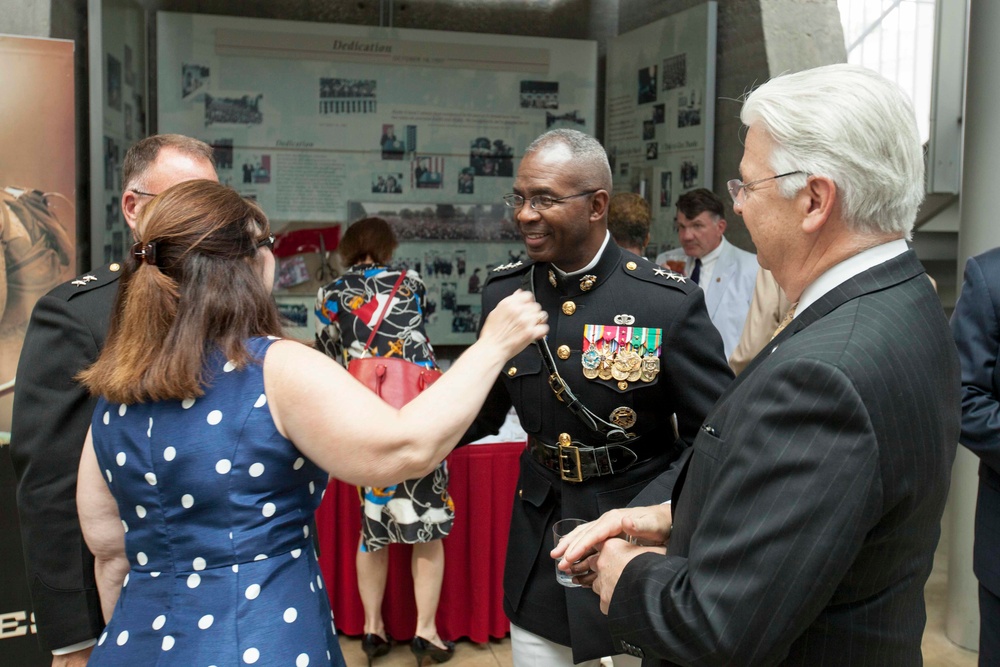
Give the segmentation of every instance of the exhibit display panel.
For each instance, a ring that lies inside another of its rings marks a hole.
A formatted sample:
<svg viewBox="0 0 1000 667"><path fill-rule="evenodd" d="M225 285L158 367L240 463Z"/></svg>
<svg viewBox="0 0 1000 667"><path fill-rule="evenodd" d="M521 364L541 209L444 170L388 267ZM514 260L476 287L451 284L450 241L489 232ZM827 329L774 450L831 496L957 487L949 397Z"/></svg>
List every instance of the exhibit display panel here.
<svg viewBox="0 0 1000 667"><path fill-rule="evenodd" d="M76 270L76 200L74 76L74 44L70 41L0 35L0 118L4 119L0 139L0 338L0 385L6 386L14 379L30 313L37 299L57 285L73 276ZM0 398L0 664L27 667L49 665L52 659L39 646L25 571L15 497L15 478L7 447L13 394Z"/></svg>
<svg viewBox="0 0 1000 667"><path fill-rule="evenodd" d="M482 284L487 269L509 262L512 250L523 250L500 198L511 190L518 159L527 145L545 130L564 126L593 134L596 94L597 42L212 16L161 12L157 14L157 84L158 132L179 132L205 140L215 148L220 180L259 202L274 222L347 223L364 214L390 216L404 244L397 253L428 274L428 290L438 303L428 331L434 344L465 344L474 341L479 305L476 282L468 283L477 266ZM447 279L447 258L454 273Z"/></svg>
<svg viewBox="0 0 1000 667"><path fill-rule="evenodd" d="M674 203L683 192L699 187L712 188L715 112L716 42L717 3L708 2L611 39L608 46L607 58L605 144L611 160L617 191L637 191L649 200L653 214L650 245L646 253L652 256L678 244L673 227Z"/></svg>

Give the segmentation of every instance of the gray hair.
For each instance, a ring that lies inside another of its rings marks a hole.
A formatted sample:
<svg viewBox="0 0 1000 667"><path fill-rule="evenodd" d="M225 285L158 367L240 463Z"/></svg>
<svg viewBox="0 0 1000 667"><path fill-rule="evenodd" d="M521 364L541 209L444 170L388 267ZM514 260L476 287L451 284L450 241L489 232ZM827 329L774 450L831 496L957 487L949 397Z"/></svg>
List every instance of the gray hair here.
<svg viewBox="0 0 1000 667"><path fill-rule="evenodd" d="M746 96L740 119L745 126L758 126L774 141L769 165L778 174L795 171L827 177L836 182L845 220L855 232L872 234L891 233L910 237L918 208L924 196L924 163L922 147L913 109L900 88L872 70L853 65L836 64L775 77ZM807 176L802 174L778 180L779 192L788 199L805 185Z"/></svg>
<svg viewBox="0 0 1000 667"><path fill-rule="evenodd" d="M612 191L612 174L605 149L595 138L580 131L569 129L554 129L543 134L534 140L526 149L524 155L527 156L552 144L564 145L569 151L575 164L580 166L578 178L582 187Z"/></svg>

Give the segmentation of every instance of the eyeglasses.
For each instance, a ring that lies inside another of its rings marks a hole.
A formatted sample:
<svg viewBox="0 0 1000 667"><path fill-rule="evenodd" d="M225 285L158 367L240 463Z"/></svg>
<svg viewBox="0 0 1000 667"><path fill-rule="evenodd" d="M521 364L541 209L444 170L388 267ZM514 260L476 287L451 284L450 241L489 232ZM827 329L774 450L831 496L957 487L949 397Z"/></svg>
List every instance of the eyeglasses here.
<svg viewBox="0 0 1000 667"><path fill-rule="evenodd" d="M744 183L738 179L732 179L727 182L727 188L735 205L742 205L745 199L743 192L752 192L754 186L767 181L783 178L788 176L808 173L803 171L793 171L754 181L748 183Z"/></svg>
<svg viewBox="0 0 1000 667"><path fill-rule="evenodd" d="M517 194L508 194L503 196L503 201L507 207L515 209L520 209L524 204L526 200L533 210L544 210L550 208L556 203L560 203L568 199L594 194L600 190L592 190L585 192L579 193L561 197L554 197L550 195L536 195L527 200L522 196Z"/></svg>
<svg viewBox="0 0 1000 667"><path fill-rule="evenodd" d="M156 194L152 193L145 192L137 189L131 188L129 190L134 193L140 196L146 196L153 197L157 196Z"/></svg>
<svg viewBox="0 0 1000 667"><path fill-rule="evenodd" d="M266 238L256 244L256 248L265 247L273 251L273 247L275 242L275 237L273 234L269 234Z"/></svg>

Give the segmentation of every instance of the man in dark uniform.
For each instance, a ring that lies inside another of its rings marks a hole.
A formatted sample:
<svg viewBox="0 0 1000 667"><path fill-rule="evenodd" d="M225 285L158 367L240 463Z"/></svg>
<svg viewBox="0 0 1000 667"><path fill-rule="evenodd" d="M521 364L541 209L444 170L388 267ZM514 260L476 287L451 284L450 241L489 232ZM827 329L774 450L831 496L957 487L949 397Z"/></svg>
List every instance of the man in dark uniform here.
<svg viewBox="0 0 1000 667"><path fill-rule="evenodd" d="M17 496L29 583L40 642L53 653L53 667L85 665L104 623L94 578L94 561L81 535L75 500L77 470L82 448L96 401L72 378L96 360L104 342L122 265L114 263L55 288L35 304L20 357L14 399L10 453L18 479ZM201 141L180 135L155 135L134 144L124 158L121 208L127 222L133 230L142 207L153 197L174 184L193 179L217 179L211 147Z"/></svg>
<svg viewBox="0 0 1000 667"><path fill-rule="evenodd" d="M512 623L514 665L567 665L584 660L596 665L601 657L615 653L607 626L594 595L581 588L566 588L556 583L551 525L563 518L595 519L604 511L626 505L647 482L665 471L694 438L701 421L733 377L724 357L721 338L709 319L700 288L680 276L617 247L606 229L612 177L605 151L595 139L575 130L557 129L544 134L528 147L518 169L513 193L503 199L512 208L530 260L496 267L484 286L483 314L490 312L502 298L519 288L531 289L549 316L550 332L544 346L532 346L507 363L468 438L497 431L512 403L530 440L521 458L519 488L514 500L504 579L504 608Z"/></svg>

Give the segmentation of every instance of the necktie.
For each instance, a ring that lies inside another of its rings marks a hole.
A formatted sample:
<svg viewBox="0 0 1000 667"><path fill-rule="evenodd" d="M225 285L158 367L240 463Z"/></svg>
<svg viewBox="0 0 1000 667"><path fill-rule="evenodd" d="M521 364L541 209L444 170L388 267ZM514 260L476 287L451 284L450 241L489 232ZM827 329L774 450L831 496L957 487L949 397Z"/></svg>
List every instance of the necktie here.
<svg viewBox="0 0 1000 667"><path fill-rule="evenodd" d="M797 306L797 302L792 304L790 308L775 330L771 337L771 341L780 334L791 322L794 318Z"/></svg>
<svg viewBox="0 0 1000 667"><path fill-rule="evenodd" d="M693 269L691 273L690 278L695 284L699 283L700 276L702 263L700 258L696 258Z"/></svg>

